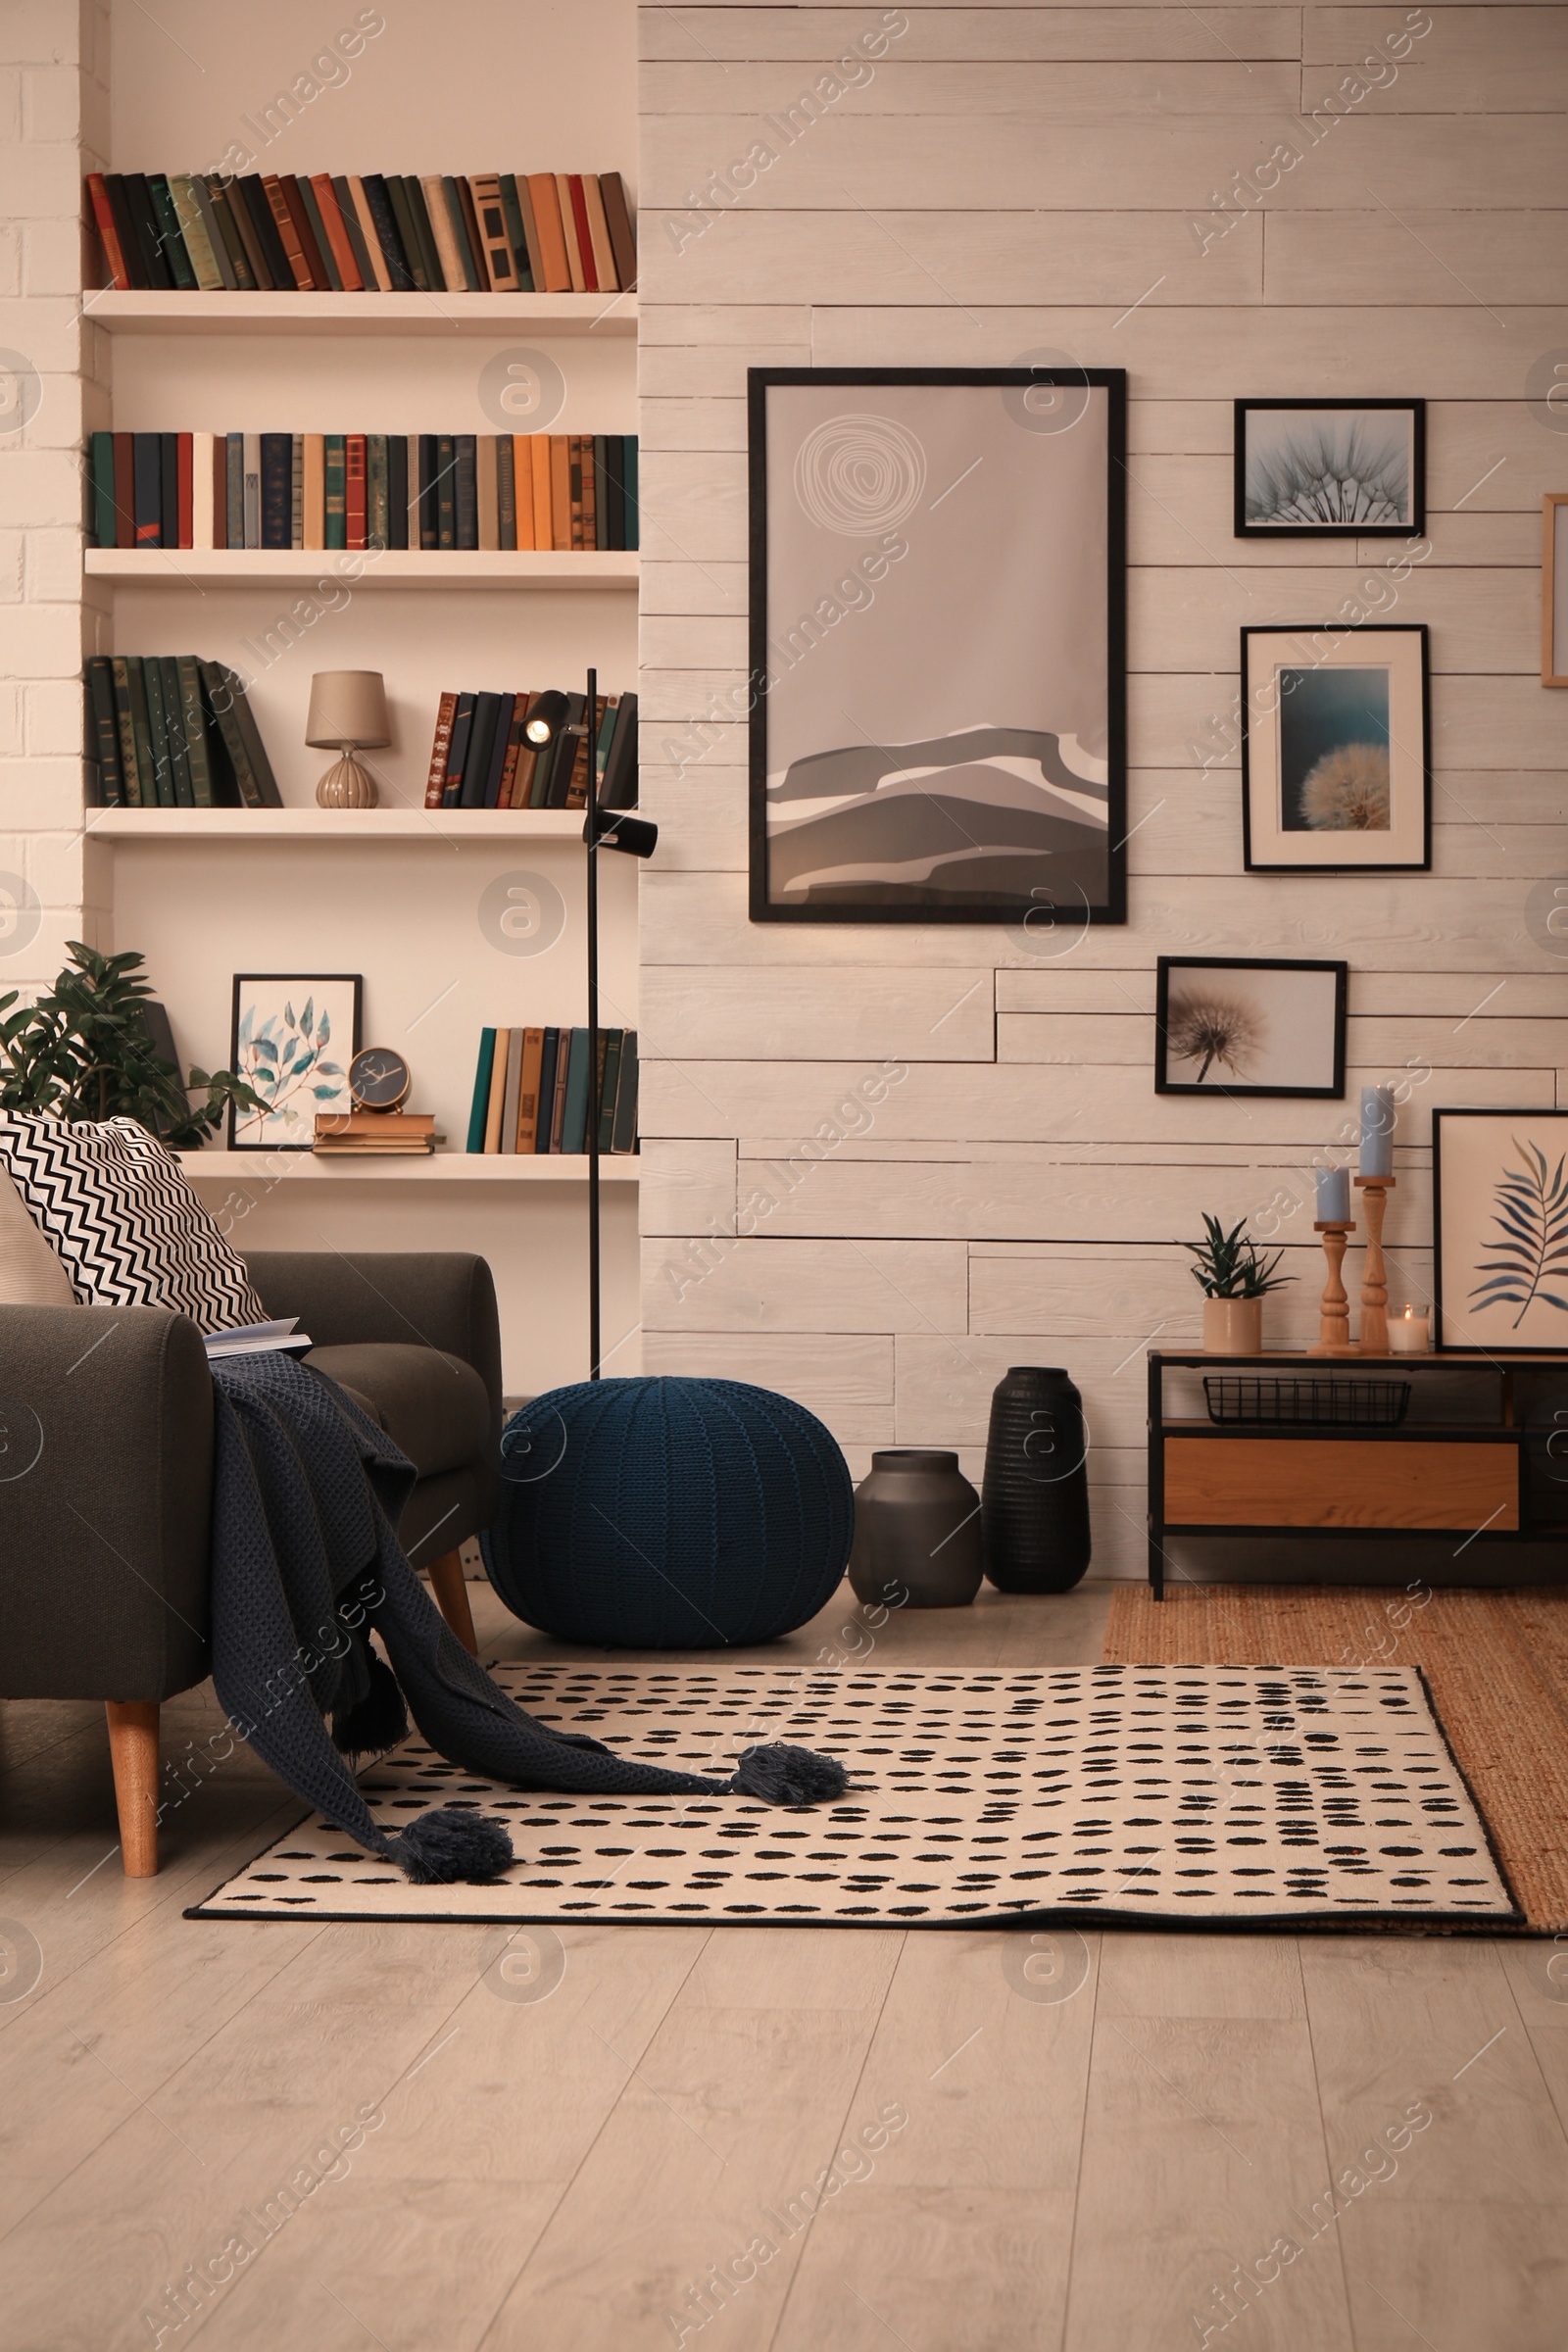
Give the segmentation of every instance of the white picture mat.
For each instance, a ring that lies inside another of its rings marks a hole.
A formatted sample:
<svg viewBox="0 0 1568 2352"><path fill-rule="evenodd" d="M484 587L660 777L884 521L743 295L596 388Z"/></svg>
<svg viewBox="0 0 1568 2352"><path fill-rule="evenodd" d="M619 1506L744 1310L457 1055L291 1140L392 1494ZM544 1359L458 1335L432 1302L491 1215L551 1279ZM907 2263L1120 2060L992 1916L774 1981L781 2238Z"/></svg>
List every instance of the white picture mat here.
<svg viewBox="0 0 1568 2352"><path fill-rule="evenodd" d="M1325 653L1322 641L1341 632L1304 630L1249 636L1245 641L1246 674L1243 681L1248 719L1248 789L1251 859L1256 864L1338 867L1421 864L1425 856L1424 713L1421 638L1417 634L1387 630L1359 629ZM1390 674L1390 828L1386 833L1285 830L1282 821L1278 675L1283 669L1317 668L1386 668Z"/></svg>
<svg viewBox="0 0 1568 2352"><path fill-rule="evenodd" d="M1216 997L1243 1004L1256 1016L1257 1043L1237 1074L1217 1061L1202 1082L1202 1091L1222 1092L1232 1085L1247 1088L1274 1086L1331 1088L1335 1078L1337 972L1241 968L1220 963L1171 968L1167 986L1167 1023L1184 999ZM1165 1050L1164 1077L1169 1085L1195 1085L1199 1064L1181 1060Z"/></svg>
<svg viewBox="0 0 1568 2352"><path fill-rule="evenodd" d="M1440 1345L1462 1348L1568 1349L1568 1312L1538 1299L1521 1313L1518 1303L1474 1303L1471 1293L1489 1278L1480 1268L1497 1255L1493 1244L1502 1238L1495 1220L1496 1186L1504 1171L1520 1164L1515 1143L1537 1146L1545 1156L1549 1176L1568 1151L1568 1118L1526 1111L1477 1116L1444 1116L1435 1131L1439 1138L1439 1250L1443 1309ZM1559 1297L1568 1298L1568 1278L1557 1278L1544 1285Z"/></svg>

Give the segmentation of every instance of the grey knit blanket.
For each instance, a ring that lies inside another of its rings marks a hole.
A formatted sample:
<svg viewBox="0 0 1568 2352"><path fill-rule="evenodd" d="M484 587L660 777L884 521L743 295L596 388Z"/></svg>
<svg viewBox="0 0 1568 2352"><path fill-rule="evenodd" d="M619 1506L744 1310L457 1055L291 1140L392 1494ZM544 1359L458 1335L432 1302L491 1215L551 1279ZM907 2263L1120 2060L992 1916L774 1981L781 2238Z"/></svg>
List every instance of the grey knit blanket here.
<svg viewBox="0 0 1568 2352"><path fill-rule="evenodd" d="M344 1756L379 1752L407 1735L407 1712L433 1750L474 1775L527 1788L632 1794L744 1793L778 1803L809 1803L841 1793L846 1776L836 1762L782 1744L748 1749L727 1781L674 1772L617 1755L591 1738L559 1733L516 1707L451 1633L399 1547L394 1530L417 1474L402 1452L338 1385L286 1355L270 1353L214 1363L216 1459L212 1551L212 1644L215 1690L235 1728L294 1791L359 1843L424 1883L494 1877L514 1859L506 1825L462 1804L423 1814L395 1836L377 1824Z"/></svg>

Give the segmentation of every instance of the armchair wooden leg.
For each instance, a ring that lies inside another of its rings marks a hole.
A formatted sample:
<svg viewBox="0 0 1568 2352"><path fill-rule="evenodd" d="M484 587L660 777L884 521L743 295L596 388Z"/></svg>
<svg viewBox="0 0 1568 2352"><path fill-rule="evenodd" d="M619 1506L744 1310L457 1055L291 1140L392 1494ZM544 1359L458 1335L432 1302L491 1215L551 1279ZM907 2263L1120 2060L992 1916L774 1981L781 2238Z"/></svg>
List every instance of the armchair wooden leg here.
<svg viewBox="0 0 1568 2352"><path fill-rule="evenodd" d="M477 1656L477 1644L460 1550L450 1550L432 1563L429 1572L434 1596L441 1613L448 1625L471 1655Z"/></svg>
<svg viewBox="0 0 1568 2352"><path fill-rule="evenodd" d="M160 1709L157 1702L108 1702L106 1706L124 1875L138 1877L157 1875L157 1840Z"/></svg>

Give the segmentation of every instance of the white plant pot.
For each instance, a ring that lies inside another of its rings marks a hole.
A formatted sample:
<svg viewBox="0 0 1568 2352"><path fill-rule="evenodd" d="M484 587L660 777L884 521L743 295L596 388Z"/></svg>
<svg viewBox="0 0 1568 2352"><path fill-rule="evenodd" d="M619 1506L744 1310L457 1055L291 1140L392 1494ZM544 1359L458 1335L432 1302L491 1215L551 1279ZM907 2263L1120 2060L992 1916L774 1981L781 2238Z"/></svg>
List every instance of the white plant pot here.
<svg viewBox="0 0 1568 2352"><path fill-rule="evenodd" d="M1204 1298L1202 1343L1204 1352L1218 1355L1237 1356L1256 1355L1262 1352L1262 1298Z"/></svg>

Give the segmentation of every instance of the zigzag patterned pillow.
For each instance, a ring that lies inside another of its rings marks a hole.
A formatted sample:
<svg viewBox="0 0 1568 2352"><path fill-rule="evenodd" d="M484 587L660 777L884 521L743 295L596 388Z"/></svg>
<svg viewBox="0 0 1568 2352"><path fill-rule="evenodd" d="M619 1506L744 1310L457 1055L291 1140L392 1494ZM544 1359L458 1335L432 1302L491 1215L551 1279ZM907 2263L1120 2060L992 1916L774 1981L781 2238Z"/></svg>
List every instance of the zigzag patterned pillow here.
<svg viewBox="0 0 1568 2352"><path fill-rule="evenodd" d="M99 1305L155 1305L188 1315L205 1334L261 1322L267 1312L244 1268L165 1146L133 1119L121 1116L100 1124L72 1125L58 1119L12 1112L0 1114L0 1157L29 1214L64 1264L78 1302Z"/></svg>

